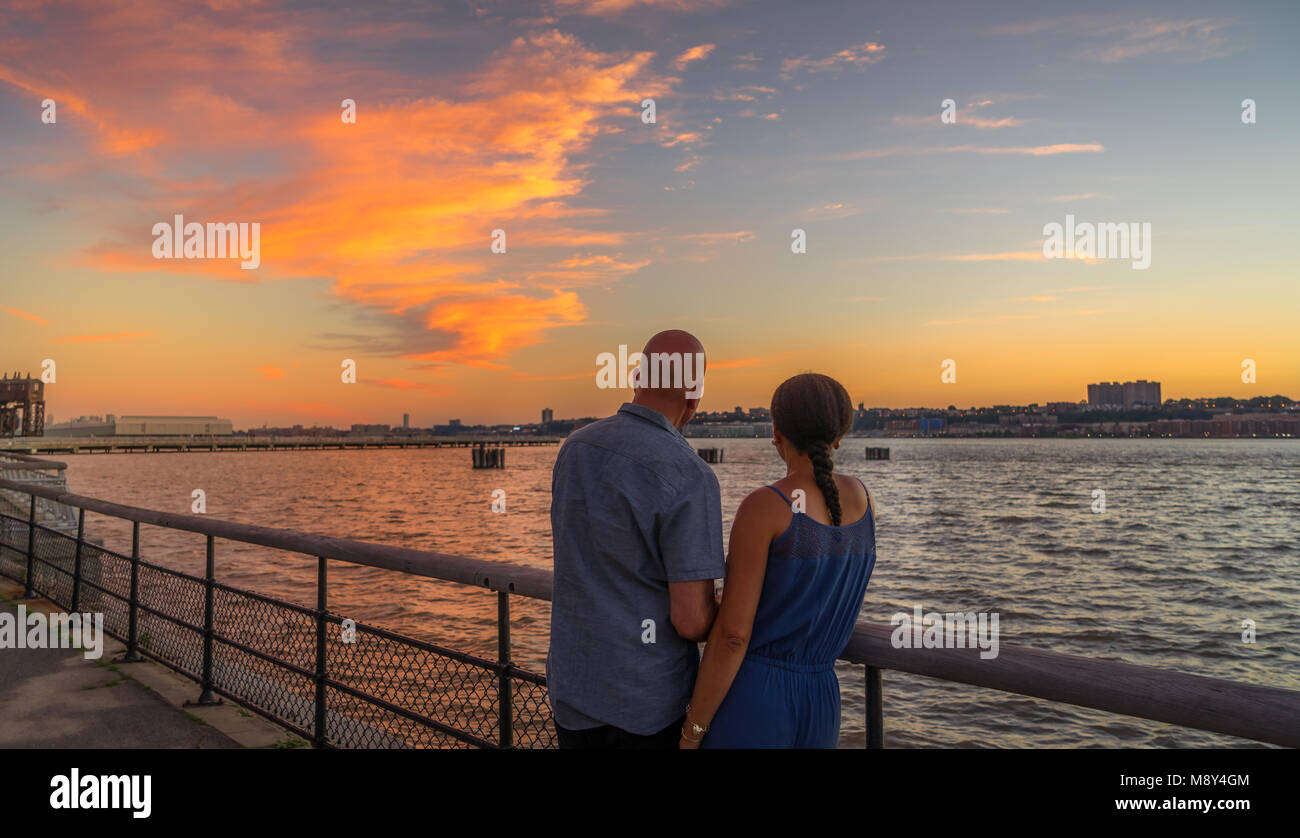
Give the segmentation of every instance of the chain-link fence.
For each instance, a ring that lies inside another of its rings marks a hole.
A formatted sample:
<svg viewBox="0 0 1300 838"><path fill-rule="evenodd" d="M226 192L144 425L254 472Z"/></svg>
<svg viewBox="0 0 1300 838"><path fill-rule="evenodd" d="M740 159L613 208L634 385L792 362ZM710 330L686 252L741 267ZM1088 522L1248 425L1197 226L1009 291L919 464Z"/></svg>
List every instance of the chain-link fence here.
<svg viewBox="0 0 1300 838"><path fill-rule="evenodd" d="M510 661L508 590L481 592L498 600L498 655L494 661L428 643L328 612L327 557L318 558L318 601L315 609L217 582L212 571L217 539L209 534L207 571L202 578L146 561L139 556L139 521L133 521L133 555L126 556L85 540L84 509L80 509L75 536L17 513L13 502L0 515L0 574L24 584L28 593L44 596L67 610L104 614L104 631L127 644L126 660L147 656L199 682L202 702L224 695L323 747L372 748L543 748L554 747L555 735L543 676L514 666ZM12 481L4 481L8 496L23 490Z"/></svg>

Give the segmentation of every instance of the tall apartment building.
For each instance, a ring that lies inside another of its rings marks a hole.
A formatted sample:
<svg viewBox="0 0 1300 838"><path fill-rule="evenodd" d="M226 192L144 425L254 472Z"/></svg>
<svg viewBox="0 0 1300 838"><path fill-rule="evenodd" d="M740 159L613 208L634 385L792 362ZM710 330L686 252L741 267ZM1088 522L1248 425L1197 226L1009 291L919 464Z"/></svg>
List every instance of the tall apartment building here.
<svg viewBox="0 0 1300 838"><path fill-rule="evenodd" d="M1088 405L1092 409L1111 408L1116 408L1123 405L1123 386L1118 382L1103 382L1087 385Z"/></svg>
<svg viewBox="0 0 1300 838"><path fill-rule="evenodd" d="M1160 382L1139 380L1135 382L1104 382L1087 385L1088 407L1094 409L1117 408L1129 408L1139 405L1159 406L1162 402Z"/></svg>
<svg viewBox="0 0 1300 838"><path fill-rule="evenodd" d="M1135 382L1126 382L1122 385L1123 403L1126 408L1130 408L1139 405L1158 406L1162 403L1160 383L1143 380L1139 380Z"/></svg>

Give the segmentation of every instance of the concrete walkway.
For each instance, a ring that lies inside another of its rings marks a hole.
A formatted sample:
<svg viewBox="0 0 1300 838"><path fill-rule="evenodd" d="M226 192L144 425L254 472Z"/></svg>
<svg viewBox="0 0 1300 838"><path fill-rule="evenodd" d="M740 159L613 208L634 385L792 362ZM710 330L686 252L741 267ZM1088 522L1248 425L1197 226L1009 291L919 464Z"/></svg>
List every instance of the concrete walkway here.
<svg viewBox="0 0 1300 838"><path fill-rule="evenodd" d="M230 702L215 707L182 707L184 701L196 699L200 689L195 683L153 662L122 664L112 662L123 650L122 644L106 636L103 657L89 661L79 649L0 649L0 748L201 748L292 747L304 744L288 732ZM21 589L5 580L0 585L0 611L16 614L20 602L30 611L39 610L47 612L61 610L44 600L18 600Z"/></svg>

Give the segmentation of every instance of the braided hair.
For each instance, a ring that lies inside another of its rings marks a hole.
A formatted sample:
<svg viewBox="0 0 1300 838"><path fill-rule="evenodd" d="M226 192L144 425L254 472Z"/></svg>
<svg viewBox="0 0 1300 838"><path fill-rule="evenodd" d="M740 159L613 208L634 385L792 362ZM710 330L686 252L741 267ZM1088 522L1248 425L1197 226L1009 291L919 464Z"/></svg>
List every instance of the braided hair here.
<svg viewBox="0 0 1300 838"><path fill-rule="evenodd" d="M810 458L814 469L814 480L822 493L834 526L841 526L842 514L837 485L832 475L834 466L830 447L852 427L853 411L849 394L839 382L825 375L806 373L789 378L778 387L773 396L771 410L774 426L796 449Z"/></svg>

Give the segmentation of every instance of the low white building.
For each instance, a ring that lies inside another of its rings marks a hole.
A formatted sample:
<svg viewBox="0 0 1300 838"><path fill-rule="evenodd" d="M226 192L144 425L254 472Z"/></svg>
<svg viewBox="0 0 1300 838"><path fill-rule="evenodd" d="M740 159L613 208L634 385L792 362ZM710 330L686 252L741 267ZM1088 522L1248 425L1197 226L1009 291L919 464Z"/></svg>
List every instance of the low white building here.
<svg viewBox="0 0 1300 838"><path fill-rule="evenodd" d="M117 416L109 415L102 421L73 421L46 426L45 436L81 438L111 436L228 436L233 434L232 420L209 416Z"/></svg>

